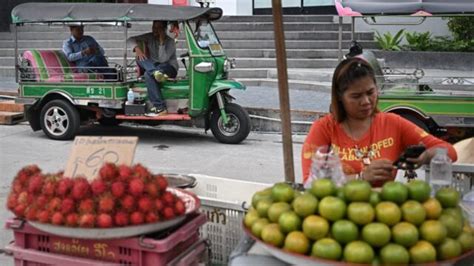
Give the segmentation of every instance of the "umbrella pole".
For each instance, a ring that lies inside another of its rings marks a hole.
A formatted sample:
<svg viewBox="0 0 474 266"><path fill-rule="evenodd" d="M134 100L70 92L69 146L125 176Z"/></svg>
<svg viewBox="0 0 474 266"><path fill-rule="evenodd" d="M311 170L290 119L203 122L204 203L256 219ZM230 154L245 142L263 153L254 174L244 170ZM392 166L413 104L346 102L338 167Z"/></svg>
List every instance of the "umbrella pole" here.
<svg viewBox="0 0 474 266"><path fill-rule="evenodd" d="M285 181L294 183L295 181L294 167L292 143L292 137L291 122L290 109L288 85L287 65L286 56L285 39L283 27L282 8L281 0L272 0L272 7L274 26L274 32L276 53L278 80L279 96L280 104L282 127L283 152L284 158Z"/></svg>

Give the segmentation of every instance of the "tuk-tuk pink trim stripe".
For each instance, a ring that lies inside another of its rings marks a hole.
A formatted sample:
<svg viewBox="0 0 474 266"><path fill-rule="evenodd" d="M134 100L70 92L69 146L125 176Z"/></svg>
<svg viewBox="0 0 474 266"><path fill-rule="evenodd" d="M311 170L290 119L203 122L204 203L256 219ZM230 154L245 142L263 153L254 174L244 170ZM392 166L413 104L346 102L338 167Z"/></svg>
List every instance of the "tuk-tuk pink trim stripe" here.
<svg viewBox="0 0 474 266"><path fill-rule="evenodd" d="M34 60L33 60L37 65L38 72L39 76L39 80L47 80L49 77L47 69L40 52L37 50L31 50L32 55Z"/></svg>

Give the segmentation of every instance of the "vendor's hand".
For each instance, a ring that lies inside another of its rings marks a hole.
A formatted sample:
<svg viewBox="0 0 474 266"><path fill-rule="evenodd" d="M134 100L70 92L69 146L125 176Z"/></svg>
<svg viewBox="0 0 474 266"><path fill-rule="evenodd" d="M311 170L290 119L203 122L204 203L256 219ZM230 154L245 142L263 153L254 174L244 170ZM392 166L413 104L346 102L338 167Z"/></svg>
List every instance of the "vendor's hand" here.
<svg viewBox="0 0 474 266"><path fill-rule="evenodd" d="M139 47L135 47L135 49L134 50L138 61L146 60L147 58L145 54Z"/></svg>
<svg viewBox="0 0 474 266"><path fill-rule="evenodd" d="M426 150L417 158L407 158L406 160L415 164L415 168L419 168L420 167L424 164L428 164L434 156L436 152L436 148L433 147Z"/></svg>
<svg viewBox="0 0 474 266"><path fill-rule="evenodd" d="M374 181L385 180L389 180L393 179L393 175L394 171L393 162L389 160L383 159L378 159L380 160L376 160L372 161L363 171L362 174L363 179L370 182Z"/></svg>

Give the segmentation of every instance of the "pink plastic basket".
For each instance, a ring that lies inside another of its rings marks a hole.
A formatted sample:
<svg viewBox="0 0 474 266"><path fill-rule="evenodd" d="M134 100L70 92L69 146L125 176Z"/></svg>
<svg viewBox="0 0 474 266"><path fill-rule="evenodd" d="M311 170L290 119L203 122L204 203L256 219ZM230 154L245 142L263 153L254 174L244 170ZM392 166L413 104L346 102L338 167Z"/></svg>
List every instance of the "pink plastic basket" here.
<svg viewBox="0 0 474 266"><path fill-rule="evenodd" d="M171 232L112 240L75 239L56 236L40 231L23 221L12 219L7 221L6 226L14 231L14 242L5 248L14 254L15 265L58 265L79 266L102 265L118 264L123 265L165 265L169 264L180 265L194 265L200 257L206 250L206 243L199 238L198 230L206 221L206 216L202 214L192 214L180 227Z"/></svg>

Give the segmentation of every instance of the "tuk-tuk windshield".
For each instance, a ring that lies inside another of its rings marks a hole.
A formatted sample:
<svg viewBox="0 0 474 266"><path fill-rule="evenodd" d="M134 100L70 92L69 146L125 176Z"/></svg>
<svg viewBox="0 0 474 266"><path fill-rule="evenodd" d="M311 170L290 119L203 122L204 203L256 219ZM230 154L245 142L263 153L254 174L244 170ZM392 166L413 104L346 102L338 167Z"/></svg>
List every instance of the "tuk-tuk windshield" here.
<svg viewBox="0 0 474 266"><path fill-rule="evenodd" d="M199 47L205 49L209 49L213 55L223 54L223 50L218 38L210 22L205 20L201 20L196 23L196 28L194 36Z"/></svg>

